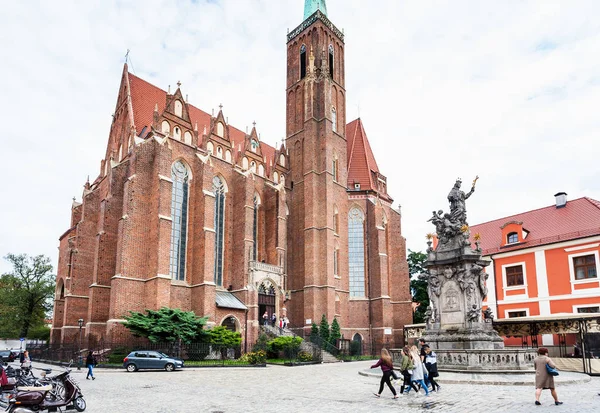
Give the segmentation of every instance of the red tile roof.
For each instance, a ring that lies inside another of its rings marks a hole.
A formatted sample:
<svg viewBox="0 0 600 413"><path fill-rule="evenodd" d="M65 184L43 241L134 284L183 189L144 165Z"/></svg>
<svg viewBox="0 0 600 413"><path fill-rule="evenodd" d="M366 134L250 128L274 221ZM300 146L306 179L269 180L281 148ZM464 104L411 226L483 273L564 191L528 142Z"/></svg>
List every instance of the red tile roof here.
<svg viewBox="0 0 600 413"><path fill-rule="evenodd" d="M167 92L128 72L135 127L138 134L146 125L148 131L153 122L153 115L155 106L158 105L158 110L161 114L165 109ZM202 136L205 126L208 133L211 125L211 115L188 103L188 109L192 126L195 127L197 122L199 136ZM240 147L243 152L245 146L244 142L246 134L233 126L229 125L229 137L233 144L232 150L235 154ZM267 157L267 165L271 162L275 162L273 156L276 149L263 142L260 142L263 152Z"/></svg>
<svg viewBox="0 0 600 413"><path fill-rule="evenodd" d="M576 239L588 236L600 235L600 202L591 198L583 197L567 202L566 207L558 208L554 205L506 217L492 221L472 226L470 230L471 236L477 233L481 236L480 245L485 255L517 250L558 242ZM503 241L501 227L509 221L518 221L523 223L522 228L529 232L523 243L509 247L501 247Z"/></svg>
<svg viewBox="0 0 600 413"><path fill-rule="evenodd" d="M359 118L349 123L346 127L347 149L348 175L347 184L348 188L354 188L354 183L360 183L361 190L376 190L377 186L373 184L372 172L379 172L378 167L370 146L362 121Z"/></svg>
<svg viewBox="0 0 600 413"><path fill-rule="evenodd" d="M380 173L361 120L360 118L353 121L346 126L348 173L348 188L354 188L354 182L360 183L362 191L377 190L377 186L373 181L373 173ZM158 105L158 112L162 113L165 109L167 92L153 85L131 73L128 73L128 78L132 103L134 123L138 134L146 125L149 129L153 122L154 107ZM211 115L188 103L188 109L192 126L197 126L199 135L202 136L205 127L209 131L211 122ZM244 152L246 133L229 125L229 137L232 142L232 147L235 161L237 152L240 148ZM262 152L266 159L266 169L270 172L269 165L275 165L278 152L275 148L263 142L260 142Z"/></svg>

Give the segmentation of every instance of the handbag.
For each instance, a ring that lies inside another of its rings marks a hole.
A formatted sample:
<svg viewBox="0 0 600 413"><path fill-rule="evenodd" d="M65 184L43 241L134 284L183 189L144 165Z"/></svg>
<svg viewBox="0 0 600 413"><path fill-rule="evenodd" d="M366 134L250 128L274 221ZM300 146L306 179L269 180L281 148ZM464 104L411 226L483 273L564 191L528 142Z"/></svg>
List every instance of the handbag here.
<svg viewBox="0 0 600 413"><path fill-rule="evenodd" d="M548 373L549 374L553 376L558 376L559 374L558 370L557 370L549 365L550 364L546 364L546 369Z"/></svg>

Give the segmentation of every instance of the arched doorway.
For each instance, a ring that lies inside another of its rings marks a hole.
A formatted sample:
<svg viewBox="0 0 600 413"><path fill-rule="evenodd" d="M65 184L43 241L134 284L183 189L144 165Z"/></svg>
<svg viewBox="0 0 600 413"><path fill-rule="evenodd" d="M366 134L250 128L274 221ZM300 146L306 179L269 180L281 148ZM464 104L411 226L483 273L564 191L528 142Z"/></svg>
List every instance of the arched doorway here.
<svg viewBox="0 0 600 413"><path fill-rule="evenodd" d="M233 332L236 332L237 330L237 325L235 317L231 316L227 316L222 322L221 325L225 327L229 330Z"/></svg>
<svg viewBox="0 0 600 413"><path fill-rule="evenodd" d="M351 355L356 356L361 355L363 354L362 343L363 342L362 337L359 333L356 333L353 337L352 341L350 344L350 351Z"/></svg>
<svg viewBox="0 0 600 413"><path fill-rule="evenodd" d="M260 324L263 326L264 322L263 315L267 311L269 324L270 325L273 314L275 314L275 303L276 295L275 288L270 281L266 280L260 284L258 291L258 297L259 313L258 315Z"/></svg>

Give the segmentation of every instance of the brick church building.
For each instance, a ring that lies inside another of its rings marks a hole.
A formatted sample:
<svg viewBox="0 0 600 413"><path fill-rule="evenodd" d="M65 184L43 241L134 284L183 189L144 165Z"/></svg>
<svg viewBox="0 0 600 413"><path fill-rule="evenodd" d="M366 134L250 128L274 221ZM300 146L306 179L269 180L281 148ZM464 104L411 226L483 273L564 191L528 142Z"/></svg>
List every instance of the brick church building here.
<svg viewBox="0 0 600 413"><path fill-rule="evenodd" d="M312 321L318 323L324 313L330 323L337 317L344 338L362 342L365 348L403 344L403 326L413 321L408 272L400 212L392 208L392 199L387 190L387 178L380 172L360 118L346 124L345 55L344 35L328 18L324 0L306 0L304 21L287 35L286 141L275 148L260 140L255 127L248 134L230 125L222 110L212 116L188 103L181 89L165 91L128 72L125 64L105 155L97 179L85 184L81 203L73 201L70 226L60 238L58 273L51 339L53 343L74 341L79 336L80 321L84 340L120 340L130 337L122 319L128 312L164 307L178 308L208 317L210 325L223 325L240 332L248 347L255 342L264 313L288 316L292 330L301 335L309 333Z"/></svg>

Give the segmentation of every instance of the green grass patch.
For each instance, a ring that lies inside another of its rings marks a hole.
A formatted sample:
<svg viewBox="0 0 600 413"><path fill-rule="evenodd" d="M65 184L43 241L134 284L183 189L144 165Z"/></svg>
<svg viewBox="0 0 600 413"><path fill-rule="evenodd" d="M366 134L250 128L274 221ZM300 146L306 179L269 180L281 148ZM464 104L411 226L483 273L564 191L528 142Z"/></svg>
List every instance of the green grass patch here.
<svg viewBox="0 0 600 413"><path fill-rule="evenodd" d="M291 361L287 359L267 359L266 362L268 364L277 364L282 365Z"/></svg>

